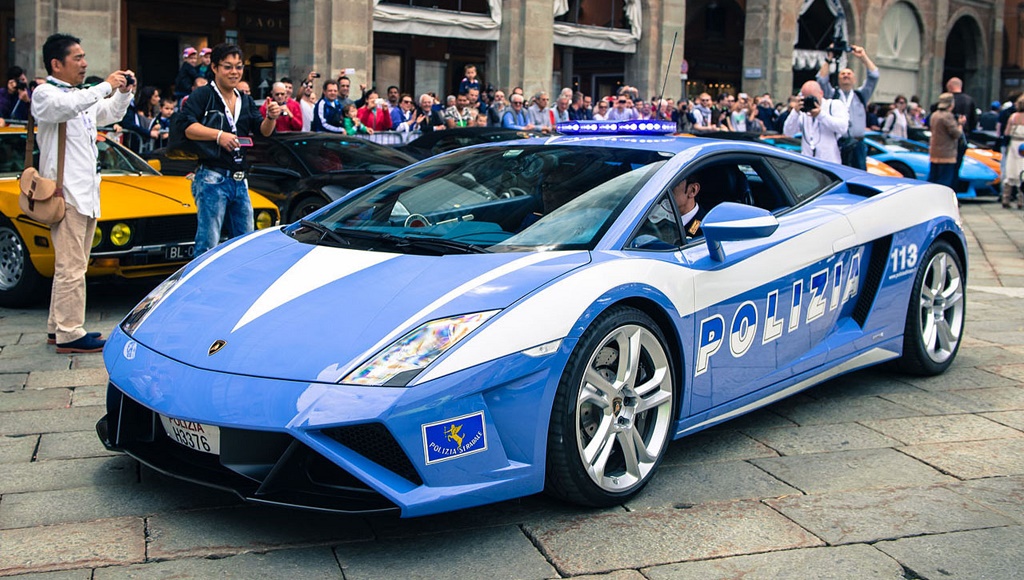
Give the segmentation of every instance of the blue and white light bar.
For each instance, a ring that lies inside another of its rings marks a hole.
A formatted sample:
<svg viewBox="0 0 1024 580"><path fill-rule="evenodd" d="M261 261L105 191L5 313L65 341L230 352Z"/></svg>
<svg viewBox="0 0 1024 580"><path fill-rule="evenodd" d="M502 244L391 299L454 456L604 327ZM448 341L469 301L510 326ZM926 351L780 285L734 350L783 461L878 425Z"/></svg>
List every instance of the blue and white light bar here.
<svg viewBox="0 0 1024 580"><path fill-rule="evenodd" d="M612 121L581 120L575 121L561 122L556 124L556 130L563 135L661 135L672 134L676 132L676 123L668 120L644 120Z"/></svg>

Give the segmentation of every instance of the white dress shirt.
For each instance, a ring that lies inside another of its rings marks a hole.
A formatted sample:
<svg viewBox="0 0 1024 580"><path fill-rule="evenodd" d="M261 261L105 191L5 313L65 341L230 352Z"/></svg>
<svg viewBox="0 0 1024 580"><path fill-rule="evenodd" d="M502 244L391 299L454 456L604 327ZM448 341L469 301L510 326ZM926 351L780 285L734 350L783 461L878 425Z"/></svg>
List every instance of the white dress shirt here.
<svg viewBox="0 0 1024 580"><path fill-rule="evenodd" d="M37 140L40 151L40 173L46 178L57 179L58 128L59 122L67 122L63 188L66 202L84 216L100 218L99 174L97 170L98 150L96 143L98 126L110 125L122 120L134 94L117 91L109 98L113 89L109 83L103 82L88 89L78 89L52 77L47 77L47 83L37 86L32 96L32 113L38 123Z"/></svg>
<svg viewBox="0 0 1024 580"><path fill-rule="evenodd" d="M309 102L305 99L299 101L302 113L302 132L309 132L311 129L311 124L313 119L315 104Z"/></svg>
<svg viewBox="0 0 1024 580"><path fill-rule="evenodd" d="M849 125L849 115L847 109L841 101L825 99L821 101L820 106L821 110L816 118L807 113L793 110L787 117L783 130L787 136L794 136L800 132L801 140L802 154L809 156L836 163L841 163L841 156L838 143L838 139L846 133Z"/></svg>

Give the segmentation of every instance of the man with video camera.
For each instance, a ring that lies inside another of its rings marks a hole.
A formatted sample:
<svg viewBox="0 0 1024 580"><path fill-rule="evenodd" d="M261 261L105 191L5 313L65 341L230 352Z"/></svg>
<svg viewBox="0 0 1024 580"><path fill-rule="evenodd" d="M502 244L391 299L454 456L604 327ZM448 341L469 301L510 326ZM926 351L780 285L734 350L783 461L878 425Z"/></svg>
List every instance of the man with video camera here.
<svg viewBox="0 0 1024 580"><path fill-rule="evenodd" d="M845 40L838 39L829 49L832 58L824 62L816 78L823 92L825 98L841 101L847 108L849 115L849 126L840 139L839 145L843 165L866 170L866 146L863 142L866 128L867 113L866 106L870 101L879 79L879 70L867 55L863 47L846 44ZM831 86L829 76L830 66L833 61L838 65L839 58L845 51L862 61L867 70L867 78L859 88L855 88L857 78L853 70L848 67L838 71L838 90Z"/></svg>
<svg viewBox="0 0 1024 580"><path fill-rule="evenodd" d="M791 110L784 123L783 131L788 137L801 133L802 154L836 163L841 163L839 139L849 128L849 115L845 105L839 100L823 98L822 90L817 81L809 80L802 87L799 99L791 101Z"/></svg>

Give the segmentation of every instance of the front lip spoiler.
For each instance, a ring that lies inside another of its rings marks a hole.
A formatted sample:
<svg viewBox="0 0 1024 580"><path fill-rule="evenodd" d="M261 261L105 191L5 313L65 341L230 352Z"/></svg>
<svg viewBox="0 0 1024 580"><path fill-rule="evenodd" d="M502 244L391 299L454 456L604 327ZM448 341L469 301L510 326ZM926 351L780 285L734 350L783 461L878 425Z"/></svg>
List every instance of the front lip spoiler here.
<svg viewBox="0 0 1024 580"><path fill-rule="evenodd" d="M106 415L95 424L97 433L106 450L123 453L161 474L205 487L231 493L246 502L271 506L294 508L308 511L351 515L382 514L401 515L401 508L375 493L362 490L337 488L299 481L289 473L296 470L296 463L303 463L302 453L314 453L295 439L282 457L262 481L235 471L223 464L216 472L209 469L201 470L171 455L161 453L159 448L149 449L153 444L119 446L110 437L111 422ZM341 505L347 502L354 503L365 502L368 507L353 509ZM191 474L197 470L212 477L208 479ZM220 477L225 481L211 481L215 477ZM333 490L337 496L328 495Z"/></svg>

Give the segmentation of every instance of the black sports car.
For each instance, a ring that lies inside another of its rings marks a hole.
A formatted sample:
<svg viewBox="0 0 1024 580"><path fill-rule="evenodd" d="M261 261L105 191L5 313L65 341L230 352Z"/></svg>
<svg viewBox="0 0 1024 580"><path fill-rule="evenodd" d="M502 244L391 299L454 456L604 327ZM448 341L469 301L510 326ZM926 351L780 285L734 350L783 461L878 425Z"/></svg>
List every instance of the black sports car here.
<svg viewBox="0 0 1024 580"><path fill-rule="evenodd" d="M246 158L250 166L248 181L249 187L275 202L281 210L282 222L292 222L362 186L413 163L415 159L390 147L383 146L360 138L326 133L279 133L267 138L256 138L252 148L247 151ZM184 175L196 168L196 159L178 152L160 149L149 156L159 159L166 173Z"/></svg>
<svg viewBox="0 0 1024 580"><path fill-rule="evenodd" d="M425 133L406 144L395 148L419 160L451 150L472 145L542 136L543 132L512 129L500 127L465 127Z"/></svg>

